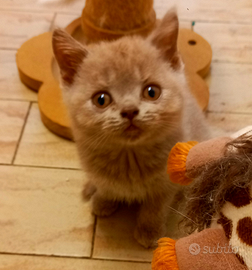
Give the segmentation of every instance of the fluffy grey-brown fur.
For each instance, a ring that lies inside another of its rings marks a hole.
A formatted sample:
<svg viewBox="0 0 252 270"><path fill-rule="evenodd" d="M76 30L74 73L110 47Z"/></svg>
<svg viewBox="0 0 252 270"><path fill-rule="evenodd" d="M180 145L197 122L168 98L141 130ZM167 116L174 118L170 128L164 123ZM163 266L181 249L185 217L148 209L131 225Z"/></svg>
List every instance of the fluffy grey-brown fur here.
<svg viewBox="0 0 252 270"><path fill-rule="evenodd" d="M201 141L210 138L203 114L188 89L183 67L177 48L178 24L177 14L173 12L167 14L163 20L146 41L142 37L130 36L111 42L104 42L83 48L80 52L80 45L65 33L59 30L55 31L53 37L53 46L55 55L60 67L62 76L61 80L65 99L71 119L72 129L79 153L82 166L90 181L87 185L84 194L89 199L92 195L93 213L100 216L106 216L111 214L117 209L118 203L122 201L127 203L138 202L141 206L138 216L135 237L139 243L146 247L153 246L158 238L165 236L168 209L179 187L169 181L166 170L168 153L177 141L196 140ZM159 98L153 101L146 100L142 94L147 85L155 85L160 88L161 94ZM106 108L102 109L95 106L93 99L100 91L110 95L112 102ZM134 108L138 111L135 119L127 119L121 115L128 108ZM134 125L133 130L127 130L130 124Z"/></svg>

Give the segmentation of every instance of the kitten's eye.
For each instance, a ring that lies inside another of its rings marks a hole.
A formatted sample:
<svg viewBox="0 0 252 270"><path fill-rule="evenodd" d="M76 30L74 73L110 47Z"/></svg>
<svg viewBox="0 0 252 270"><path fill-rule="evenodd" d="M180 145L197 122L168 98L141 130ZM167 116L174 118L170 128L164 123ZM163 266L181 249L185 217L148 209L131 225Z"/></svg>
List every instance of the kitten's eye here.
<svg viewBox="0 0 252 270"><path fill-rule="evenodd" d="M106 108L112 101L112 100L109 94L105 93L99 93L94 96L93 96L92 100L94 105L95 105L99 108Z"/></svg>
<svg viewBox="0 0 252 270"><path fill-rule="evenodd" d="M153 100L153 101L158 99L161 93L161 89L157 86L148 86L144 88L143 93L143 97L149 100Z"/></svg>

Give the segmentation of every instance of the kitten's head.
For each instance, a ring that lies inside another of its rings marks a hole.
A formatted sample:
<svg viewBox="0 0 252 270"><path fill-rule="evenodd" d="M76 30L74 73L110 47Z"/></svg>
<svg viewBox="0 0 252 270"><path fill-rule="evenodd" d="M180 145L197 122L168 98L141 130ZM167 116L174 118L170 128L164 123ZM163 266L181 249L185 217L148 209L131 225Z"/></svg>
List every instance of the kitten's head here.
<svg viewBox="0 0 252 270"><path fill-rule="evenodd" d="M164 18L159 25L147 39L139 37L125 37L112 42L104 42L86 47L78 43L62 30L55 30L53 37L53 47L55 56L61 70L61 83L63 87L65 99L68 105L73 124L74 133L82 134L86 136L93 136L100 140L129 143L166 136L175 131L178 127L182 109L182 100L181 89L184 85L183 67L177 50L178 20L176 13L170 12Z"/></svg>

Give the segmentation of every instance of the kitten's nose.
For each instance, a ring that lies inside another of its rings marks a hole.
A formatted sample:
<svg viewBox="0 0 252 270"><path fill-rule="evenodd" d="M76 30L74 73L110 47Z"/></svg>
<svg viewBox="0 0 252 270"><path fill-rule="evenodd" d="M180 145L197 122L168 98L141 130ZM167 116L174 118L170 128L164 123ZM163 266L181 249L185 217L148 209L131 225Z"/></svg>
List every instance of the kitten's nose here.
<svg viewBox="0 0 252 270"><path fill-rule="evenodd" d="M127 119L131 120L136 116L140 113L139 112L138 108L134 107L128 107L124 108L121 112L121 116L124 118L129 118Z"/></svg>

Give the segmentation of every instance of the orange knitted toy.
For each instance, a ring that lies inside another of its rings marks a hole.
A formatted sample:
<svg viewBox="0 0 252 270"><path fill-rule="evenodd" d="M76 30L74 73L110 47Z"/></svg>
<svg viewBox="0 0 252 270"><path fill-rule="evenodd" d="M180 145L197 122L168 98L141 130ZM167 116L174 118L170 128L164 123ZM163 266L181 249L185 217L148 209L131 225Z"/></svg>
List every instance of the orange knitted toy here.
<svg viewBox="0 0 252 270"><path fill-rule="evenodd" d="M182 143L178 143L175 145L170 153L168 160L167 172L169 175L172 182L181 184L182 185L186 185L190 184L192 180L186 177L186 164L187 156L191 148L197 144L197 142L195 141L190 141L192 142Z"/></svg>

